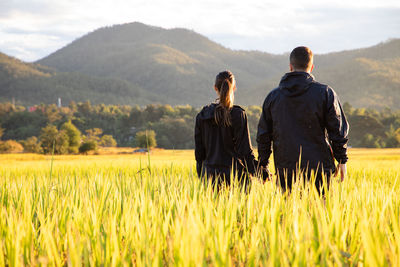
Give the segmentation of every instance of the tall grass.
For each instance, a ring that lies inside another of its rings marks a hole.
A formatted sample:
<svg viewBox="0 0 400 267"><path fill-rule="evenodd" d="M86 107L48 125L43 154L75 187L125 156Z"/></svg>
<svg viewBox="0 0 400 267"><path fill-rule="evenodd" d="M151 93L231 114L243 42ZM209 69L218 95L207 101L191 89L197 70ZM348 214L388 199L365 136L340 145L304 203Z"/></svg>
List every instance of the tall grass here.
<svg viewBox="0 0 400 267"><path fill-rule="evenodd" d="M400 266L400 162L400 154L398 150L391 154L372 154L369 160L362 155L355 155L350 163L348 179L341 183L335 180L323 199L313 187L296 185L290 195L284 195L273 182L261 183L255 179L248 194L238 185L219 191L201 183L196 176L192 158L187 155L152 155L151 172L147 167L147 158L125 156L71 157L54 157L54 165L50 176L50 160L27 155L26 161L20 156L12 157L0 164L0 266L41 265L141 265L211 265L224 266L228 265L325 266Z"/></svg>

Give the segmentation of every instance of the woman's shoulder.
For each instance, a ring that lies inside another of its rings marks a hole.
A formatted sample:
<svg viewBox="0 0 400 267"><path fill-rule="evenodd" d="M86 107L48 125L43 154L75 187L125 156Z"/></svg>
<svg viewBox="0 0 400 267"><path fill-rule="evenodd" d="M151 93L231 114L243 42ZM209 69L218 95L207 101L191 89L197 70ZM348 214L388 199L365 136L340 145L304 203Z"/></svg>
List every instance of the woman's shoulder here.
<svg viewBox="0 0 400 267"><path fill-rule="evenodd" d="M211 103L211 104L206 105L202 107L201 111L197 114L197 118L204 119L206 119L213 118L216 105L215 103Z"/></svg>
<svg viewBox="0 0 400 267"><path fill-rule="evenodd" d="M238 105L233 105L231 112L234 113L236 113L241 114L246 113L245 110L245 109Z"/></svg>
<svg viewBox="0 0 400 267"><path fill-rule="evenodd" d="M242 119L246 116L246 112L245 109L238 105L234 105L232 108L231 112L231 116L233 120L238 119Z"/></svg>
<svg viewBox="0 0 400 267"><path fill-rule="evenodd" d="M209 103L211 104L204 105L202 108L202 110L207 109L214 109L217 105L217 103Z"/></svg>

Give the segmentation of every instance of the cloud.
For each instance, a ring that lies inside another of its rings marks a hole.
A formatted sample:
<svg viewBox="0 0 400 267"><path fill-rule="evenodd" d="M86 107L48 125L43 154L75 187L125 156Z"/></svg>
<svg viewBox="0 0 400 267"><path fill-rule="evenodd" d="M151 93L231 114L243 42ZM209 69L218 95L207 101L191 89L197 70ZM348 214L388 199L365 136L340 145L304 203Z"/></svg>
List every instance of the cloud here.
<svg viewBox="0 0 400 267"><path fill-rule="evenodd" d="M250 31L244 34L236 33L204 33L212 39L222 44L227 44L234 49L242 49L259 50L274 53L282 53L290 51L296 46L301 45L305 45L310 46L316 53L322 53L370 46L386 40L393 37L400 37L400 8L361 8L357 9L343 8L315 8L311 9L298 10L294 15L290 17L292 23L283 23L280 21L267 25L265 29L260 29L258 33ZM251 22L243 28L251 27Z"/></svg>
<svg viewBox="0 0 400 267"><path fill-rule="evenodd" d="M159 0L99 0L95 2L91 0L8 0L0 2L0 50L4 51L25 60L35 60L47 55L83 35L100 27L136 21L166 28L181 27L194 30L230 48L246 50L250 49L278 53L289 51L297 44L308 44L318 52L327 52L372 45L392 37L400 37L400 0L353 0L328 0L324 1L304 0L300 2L295 0L267 1L252 0L242 1L221 0L217 1L205 0L200 1L174 0L167 1Z"/></svg>

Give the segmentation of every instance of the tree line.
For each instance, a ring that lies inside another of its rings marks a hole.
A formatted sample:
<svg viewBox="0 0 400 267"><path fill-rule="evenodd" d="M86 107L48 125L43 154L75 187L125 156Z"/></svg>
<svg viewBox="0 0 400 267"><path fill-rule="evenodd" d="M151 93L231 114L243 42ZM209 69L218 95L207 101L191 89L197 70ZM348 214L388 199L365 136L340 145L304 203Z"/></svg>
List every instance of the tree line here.
<svg viewBox="0 0 400 267"><path fill-rule="evenodd" d="M43 104L30 107L15 105L9 102L0 103L0 134L1 138L0 151L7 152L7 151L66 154L86 153L91 150L96 150L98 146L144 147L151 146L169 149L194 149L193 131L195 117L199 109L188 105L184 106L176 106L152 104L143 107L123 105L92 105L89 101L77 103L72 101L67 107L58 107L54 104L47 105ZM354 108L346 102L343 107L350 124L349 145L353 147L375 147L379 148L394 147L400 147L400 111L392 111L388 109L379 110L360 108ZM253 145L256 146L256 136L258 120L261 114L261 106L247 106L246 111Z"/></svg>

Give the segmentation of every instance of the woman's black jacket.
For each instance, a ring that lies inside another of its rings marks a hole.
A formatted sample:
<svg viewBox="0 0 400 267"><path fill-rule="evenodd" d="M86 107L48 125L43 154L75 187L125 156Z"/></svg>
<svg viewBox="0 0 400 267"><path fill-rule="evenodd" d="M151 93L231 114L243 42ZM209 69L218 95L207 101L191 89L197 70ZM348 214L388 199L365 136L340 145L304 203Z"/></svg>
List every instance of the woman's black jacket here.
<svg viewBox="0 0 400 267"><path fill-rule="evenodd" d="M238 172L246 172L254 174L256 170L257 161L255 159L251 144L246 113L240 106L234 105L230 112L231 118L231 126L227 127L217 125L214 118L214 115L217 104L213 103L204 107L196 117L195 132L195 156L197 164L197 170L199 177L201 177L203 168L218 169L229 169L233 166L236 166Z"/></svg>

